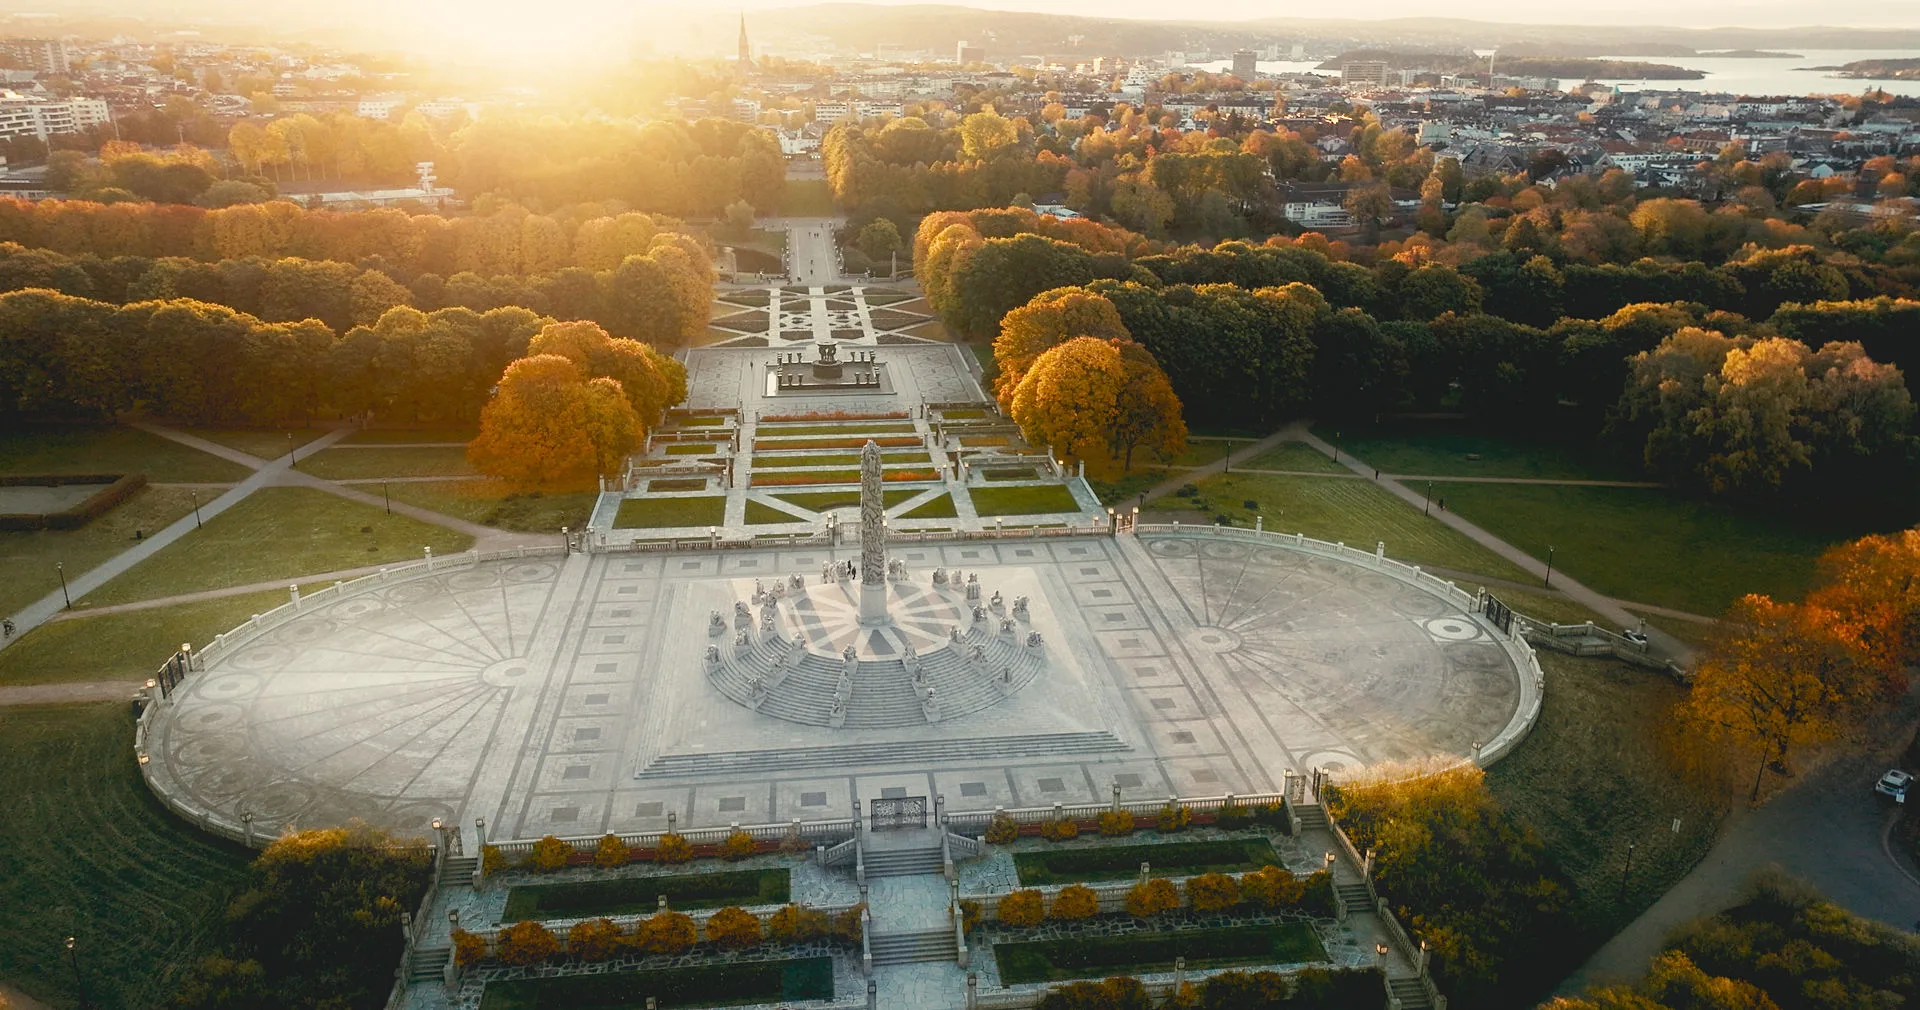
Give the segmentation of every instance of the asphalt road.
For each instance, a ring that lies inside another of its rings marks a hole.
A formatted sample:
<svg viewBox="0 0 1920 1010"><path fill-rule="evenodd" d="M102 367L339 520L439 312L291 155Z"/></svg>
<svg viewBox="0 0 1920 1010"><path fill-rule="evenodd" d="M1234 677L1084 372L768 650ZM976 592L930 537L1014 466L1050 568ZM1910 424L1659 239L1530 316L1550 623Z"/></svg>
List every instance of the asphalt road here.
<svg viewBox="0 0 1920 1010"><path fill-rule="evenodd" d="M1920 884L1904 860L1894 857L1888 835L1898 810L1872 792L1873 783L1897 758L1912 735L1919 699L1909 694L1896 725L1890 726L1875 747L1838 761L1813 774L1760 809L1742 813L1694 870L1559 986L1556 995L1574 995L1591 986L1627 982L1641 978L1668 931L1683 921L1737 904L1743 887L1754 871L1773 863L1807 881L1850 912L1904 929L1913 929L1920 917Z"/></svg>

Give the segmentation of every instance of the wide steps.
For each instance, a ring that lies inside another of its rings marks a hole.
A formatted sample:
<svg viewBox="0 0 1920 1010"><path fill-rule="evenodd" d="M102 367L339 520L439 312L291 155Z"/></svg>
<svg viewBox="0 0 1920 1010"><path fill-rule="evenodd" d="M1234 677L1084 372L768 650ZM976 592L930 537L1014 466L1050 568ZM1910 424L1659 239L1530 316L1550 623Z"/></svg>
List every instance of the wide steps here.
<svg viewBox="0 0 1920 1010"><path fill-rule="evenodd" d="M877 742L796 748L667 755L656 758L637 776L642 779L669 778L708 775L768 775L785 771L855 766L923 765L953 761L991 761L1003 764L1009 759L1069 757L1124 751L1130 749L1109 731L1094 731L1005 737L984 737Z"/></svg>
<svg viewBox="0 0 1920 1010"><path fill-rule="evenodd" d="M1373 900L1365 884L1337 884L1335 889L1342 902L1351 910L1356 909L1366 911L1373 911Z"/></svg>
<svg viewBox="0 0 1920 1010"><path fill-rule="evenodd" d="M1408 977L1388 978L1388 988L1393 998L1397 1000L1402 1010L1428 1010L1432 1005L1426 987L1418 978Z"/></svg>
<svg viewBox="0 0 1920 1010"><path fill-rule="evenodd" d="M457 884L471 884L473 875L479 864L478 858L469 856L455 856L445 859L439 879L440 885Z"/></svg>
<svg viewBox="0 0 1920 1010"><path fill-rule="evenodd" d="M777 685L755 703L751 686L755 674L767 681L788 647L784 640L769 636L741 654L734 654L730 645L722 646L722 663L708 673L714 685L736 702L753 706L758 712L788 721L815 726L830 726L834 694L842 668L840 659L808 652L798 658ZM1003 666L1011 669L1015 691L1039 675L1042 661L1026 651L1017 638L975 628L968 631L960 647L946 646L921 655L922 678L934 691L944 718L953 718L990 708L1005 696L995 679ZM901 659L859 660L851 677L851 689L843 729L899 729L926 724L919 690ZM976 666L963 653L976 643L983 647L983 662Z"/></svg>
<svg viewBox="0 0 1920 1010"><path fill-rule="evenodd" d="M443 979L446 965L451 955L451 947L432 947L430 948L414 948L408 966L408 982L437 981Z"/></svg>
<svg viewBox="0 0 1920 1010"><path fill-rule="evenodd" d="M875 966L957 960L957 942L951 929L918 933L890 934L876 934L869 937L869 945Z"/></svg>
<svg viewBox="0 0 1920 1010"><path fill-rule="evenodd" d="M939 874L944 872L944 861L940 849L928 849L896 850L868 850L864 856L864 866L867 878Z"/></svg>
<svg viewBox="0 0 1920 1010"><path fill-rule="evenodd" d="M1313 830L1330 830L1330 824L1323 809L1317 805L1296 805L1294 809L1301 828Z"/></svg>

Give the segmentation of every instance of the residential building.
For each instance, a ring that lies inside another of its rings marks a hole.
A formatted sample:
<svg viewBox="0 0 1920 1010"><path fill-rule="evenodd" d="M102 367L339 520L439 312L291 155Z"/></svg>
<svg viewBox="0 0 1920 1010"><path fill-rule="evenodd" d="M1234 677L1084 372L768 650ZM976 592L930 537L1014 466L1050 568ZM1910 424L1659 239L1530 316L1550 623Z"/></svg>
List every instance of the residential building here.
<svg viewBox="0 0 1920 1010"><path fill-rule="evenodd" d="M43 73L65 75L71 72L70 56L64 43L58 40L27 38L11 38L0 41L0 53L11 65Z"/></svg>
<svg viewBox="0 0 1920 1010"><path fill-rule="evenodd" d="M1244 82L1252 82L1257 75L1256 55L1252 50L1234 50L1231 59L1232 75Z"/></svg>
<svg viewBox="0 0 1920 1010"><path fill-rule="evenodd" d="M975 64L986 62L986 51L984 47L970 45L967 41L963 40L956 45L956 63L962 67Z"/></svg>
<svg viewBox="0 0 1920 1010"><path fill-rule="evenodd" d="M1388 64L1384 61L1351 61L1342 65L1342 85L1347 88L1366 87L1383 87L1387 86Z"/></svg>

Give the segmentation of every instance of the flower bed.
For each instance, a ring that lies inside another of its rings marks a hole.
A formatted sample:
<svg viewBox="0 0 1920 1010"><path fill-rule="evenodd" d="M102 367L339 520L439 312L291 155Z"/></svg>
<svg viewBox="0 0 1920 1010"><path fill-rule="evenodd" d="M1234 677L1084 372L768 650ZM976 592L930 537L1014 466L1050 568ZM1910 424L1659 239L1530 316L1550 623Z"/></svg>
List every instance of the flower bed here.
<svg viewBox="0 0 1920 1010"><path fill-rule="evenodd" d="M807 450L862 449L869 439L881 448L923 447L925 441L918 437L887 437L869 438L854 437L832 439L810 438L786 439L756 439L753 448L755 453L784 450Z"/></svg>
<svg viewBox="0 0 1920 1010"><path fill-rule="evenodd" d="M656 479L648 481L648 489L649 493L668 492L702 491L706 489L707 482L706 478L671 478L667 479Z"/></svg>
<svg viewBox="0 0 1920 1010"><path fill-rule="evenodd" d="M911 418L906 411L882 412L823 411L810 413L762 416L761 423L832 421L889 420L902 420Z"/></svg>
<svg viewBox="0 0 1920 1010"><path fill-rule="evenodd" d="M817 466L857 467L862 461L858 453L830 453L786 456L782 455L757 455L753 457L753 465L756 470ZM898 452L882 454L882 465L905 466L917 465L925 467L931 464L931 456L925 452Z"/></svg>
<svg viewBox="0 0 1920 1010"><path fill-rule="evenodd" d="M844 423L777 425L762 424L758 431L759 436L814 435L897 434L914 432L915 428L911 422L856 422Z"/></svg>
<svg viewBox="0 0 1920 1010"><path fill-rule="evenodd" d="M821 484L848 484L861 482L861 473L857 470L786 472L766 475L755 473L751 478L751 486L791 486ZM941 480L938 471L918 469L902 470L884 471L882 479L886 482L924 482Z"/></svg>

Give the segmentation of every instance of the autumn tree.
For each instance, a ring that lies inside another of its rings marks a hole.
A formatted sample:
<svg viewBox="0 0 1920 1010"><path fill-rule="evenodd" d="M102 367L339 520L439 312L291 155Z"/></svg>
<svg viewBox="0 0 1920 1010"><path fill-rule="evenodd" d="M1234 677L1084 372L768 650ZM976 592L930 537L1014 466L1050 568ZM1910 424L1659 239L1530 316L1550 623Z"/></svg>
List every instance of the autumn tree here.
<svg viewBox="0 0 1920 1010"><path fill-rule="evenodd" d="M1760 595L1749 595L1736 602L1721 623L1721 631L1697 667L1693 685L1679 712L1688 737L1751 760L1755 770L1749 799L1757 801L1767 770L1785 773L1793 756L1806 746L1830 740L1843 730L1847 717L1860 709L1877 688L1852 627L1838 614L1820 605L1779 603Z"/></svg>
<svg viewBox="0 0 1920 1010"><path fill-rule="evenodd" d="M1151 353L1136 342L1120 342L1123 373L1121 387L1116 394L1115 415L1106 440L1109 452L1123 460L1123 470L1130 471L1134 450L1145 448L1163 460L1170 460L1184 449L1187 439L1187 429L1182 416L1182 406L1166 376Z"/></svg>
<svg viewBox="0 0 1920 1010"><path fill-rule="evenodd" d="M1075 337L1088 336L1100 339L1131 339L1113 304L1104 297L1079 288L1060 288L1038 294L1025 305L1011 310L1001 320L999 333L994 342L994 355L998 373L995 380L996 394L1004 408L1010 408L1014 391L1035 360L1048 350Z"/></svg>
<svg viewBox="0 0 1920 1010"><path fill-rule="evenodd" d="M1061 343L1040 355L1015 389L1010 414L1032 444L1047 446L1064 457L1082 459L1101 454L1117 415L1117 399L1127 379L1118 341L1082 336Z"/></svg>
<svg viewBox="0 0 1920 1010"><path fill-rule="evenodd" d="M467 447L468 458L481 473L522 485L577 483L613 471L640 441L641 425L618 382L602 377L588 382L574 362L558 354L542 354L514 361L502 376L497 394L482 411L479 436Z"/></svg>

